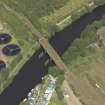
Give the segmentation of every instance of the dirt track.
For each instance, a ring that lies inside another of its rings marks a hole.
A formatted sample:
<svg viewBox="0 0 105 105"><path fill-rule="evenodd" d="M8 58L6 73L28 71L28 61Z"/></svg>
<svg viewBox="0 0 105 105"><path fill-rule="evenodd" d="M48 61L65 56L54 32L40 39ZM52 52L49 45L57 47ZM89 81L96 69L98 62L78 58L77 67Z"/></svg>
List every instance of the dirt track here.
<svg viewBox="0 0 105 105"><path fill-rule="evenodd" d="M78 99L74 94L70 87L69 86L68 82L65 80L64 81L62 87L62 92L66 91L67 92L65 96L64 94L64 99L66 104L69 105L82 105Z"/></svg>
<svg viewBox="0 0 105 105"><path fill-rule="evenodd" d="M67 81L68 79L69 84L71 84L75 90L75 92L79 92L80 96L79 94L79 97L82 101L84 103L87 105L105 105L105 96L99 89L92 86L86 77L81 78L83 79L78 79L75 75L71 75L71 77L67 76Z"/></svg>

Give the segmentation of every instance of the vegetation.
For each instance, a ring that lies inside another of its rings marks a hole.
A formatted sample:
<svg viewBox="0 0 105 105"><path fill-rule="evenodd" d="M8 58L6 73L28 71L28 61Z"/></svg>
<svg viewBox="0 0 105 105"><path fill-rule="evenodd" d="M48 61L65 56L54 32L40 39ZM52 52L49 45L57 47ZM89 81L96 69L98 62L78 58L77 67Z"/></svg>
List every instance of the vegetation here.
<svg viewBox="0 0 105 105"><path fill-rule="evenodd" d="M58 89L59 91L60 85L61 87L63 80L64 82L65 77L64 79L64 72L60 70L55 66L53 67L51 67L48 71L49 74L56 78L57 78L57 82L56 89Z"/></svg>
<svg viewBox="0 0 105 105"><path fill-rule="evenodd" d="M89 0L61 0L63 1L59 0L43 0L45 1L41 0L30 0L32 1L28 0L8 0L10 1L6 0L1 0L11 7L17 11L20 12L24 13L24 15L28 17L30 21L34 24L35 27L39 29L39 31L40 31L48 38L52 36L50 35L53 35L56 30L57 32L58 28L56 27L56 23L62 22L62 20L69 16L72 16L73 14L72 20L73 18L73 21L75 16L76 18L78 13L78 18L83 14L89 11L87 10L92 8L96 7L94 6L89 7L89 2L90 4ZM60 25L60 26L64 28L63 25L64 27L65 22ZM66 22L67 25L66 26L68 25L68 22Z"/></svg>
<svg viewBox="0 0 105 105"><path fill-rule="evenodd" d="M14 9L19 12L22 12L25 16L29 17L28 18L34 25L36 27L48 38L49 37L56 31L57 31L57 26L56 28L55 24L58 23L70 15L70 16L73 15L71 19L76 19L73 17L80 17L83 13L87 12L88 8L88 0L41 0L2 0L0 1L5 3ZM39 47L37 43L35 38L33 38L32 34L26 26L15 16L5 9L0 5L0 22L6 24L6 27L9 33L14 36L14 37L21 47L22 51L21 54L16 57L10 62L11 64L8 69L1 72L0 73L0 93L10 84L13 79L17 74L22 66L37 49ZM88 63L86 57L92 54L96 54L96 49L95 49L88 47L88 45L97 41L98 41L98 37L96 34L96 30L101 26L105 24L104 20L103 20L99 22L96 22L92 25L88 27L87 28L81 35L81 38L76 40L72 45L68 51L64 54L64 58L67 64L71 67L73 72L79 75L85 71L84 69ZM49 73L56 77L58 77L58 80L57 89L59 93L59 88L64 78L63 72L59 71L55 68L51 68L53 69L53 71L49 70ZM97 1L96 4L101 4L105 1L103 0L95 0ZM57 70L56 75L55 73L55 69ZM102 87L103 85L103 84L100 80L99 83L102 83ZM102 58L102 56L100 57L99 55L99 58ZM77 70L77 66L78 68L80 70ZM88 66L86 70L89 69ZM66 23L68 23L67 20ZM80 62L81 64L81 65L79 64ZM97 80L97 78L94 79ZM80 10L82 9L83 11Z"/></svg>
<svg viewBox="0 0 105 105"><path fill-rule="evenodd" d="M96 0L96 4L99 5L103 5L101 4L105 3L105 0Z"/></svg>
<svg viewBox="0 0 105 105"><path fill-rule="evenodd" d="M47 38L49 36L46 36L46 34L49 35L49 32L46 31L48 27L45 28L46 27L44 26L45 25L41 26L43 24L40 24L40 18L42 18L53 13L54 13L54 11L64 6L65 4L68 0L61 0L63 1L59 0L43 0L45 1L41 0L30 0L32 1L28 0L17 0L19 1L15 0L8 0L10 1L6 0L1 0L11 7L17 11L20 12L25 13L23 14L29 18L29 19L35 26L36 27L41 31L44 33ZM43 26L45 29L43 31Z"/></svg>
<svg viewBox="0 0 105 105"><path fill-rule="evenodd" d="M104 98L105 98L102 94L102 92L100 95L93 95L93 93L96 94L95 93L99 94L100 92L105 91L105 71L104 73L105 67L105 52L104 47L102 43L102 40L100 40L100 35L97 34L97 32L100 28L105 27L105 22L104 17L102 20L98 21L96 21L92 24L86 27L86 29L81 33L81 37L80 38L75 40L70 47L65 53L63 56L64 62L69 66L71 71L70 72L72 71L76 79L75 81L73 80L70 81L71 86L73 86L74 91L79 93L79 96L82 101L88 105L96 105L95 101L88 97L90 96L94 97L97 101L97 105L99 105L99 103L101 103L105 102L103 99ZM100 88L101 89L97 92L96 88L98 87L96 85L97 83ZM84 91L86 89L87 86L87 91L86 95ZM88 93L89 91L90 93L89 95ZM91 102L89 101L90 99L91 101ZM101 42L101 46L100 44Z"/></svg>
<svg viewBox="0 0 105 105"><path fill-rule="evenodd" d="M78 0L80 1L76 0L68 0L68 1L63 7L59 9L54 11L55 12L51 14L43 17L40 19L40 23L44 24L45 27L45 24L47 28L49 25L54 26L55 25L56 26L57 25L58 26L57 30L63 29L64 27L68 25L68 22L70 24L71 23L75 16L72 17L72 16L73 14L74 16L74 12L76 14L80 14L81 17L82 14L83 12L83 11L81 11L82 13L81 13L78 12L78 8L80 10L83 8L85 9L85 12L87 12L88 4L88 0ZM86 5L87 8L85 8ZM66 16L67 18L67 20L66 18L65 20ZM72 18L73 19L72 20L70 19ZM50 31L52 29L51 27ZM71 18L69 18L68 17L71 17Z"/></svg>
<svg viewBox="0 0 105 105"><path fill-rule="evenodd" d="M57 78L56 88L56 92L59 99L62 100L61 104L62 102L63 104L63 96L61 90L61 86L65 78L64 77L64 72L60 70L55 66L56 67L51 67L48 71L48 73L56 78ZM55 105L57 104L57 102L55 103L54 101Z"/></svg>
<svg viewBox="0 0 105 105"><path fill-rule="evenodd" d="M54 92L54 93L49 104L50 105L64 105L63 100L61 100L58 96L56 92Z"/></svg>
<svg viewBox="0 0 105 105"><path fill-rule="evenodd" d="M74 41L70 47L66 52L63 57L65 60L65 61L67 64L70 63L72 64L73 61L75 64L75 60L80 59L78 58L82 59L81 58L89 55L90 54L94 53L95 50L93 48L89 47L88 46L93 43L97 42L99 39L99 37L96 33L98 28L99 28L104 25L105 25L105 23L104 19L99 22L95 21L97 22L94 22L94 24L87 26L87 28L81 33L81 37L78 39L74 40ZM72 62L69 62L70 61Z"/></svg>
<svg viewBox="0 0 105 105"><path fill-rule="evenodd" d="M37 50L38 46L35 38L33 38L32 34L28 29L20 20L5 9L1 6L0 7L0 18L1 24L5 24L4 28L6 28L7 32L9 32L15 39L19 44L21 48L21 54L16 57L14 57L14 58L10 63L9 61L9 66L5 71L4 69L1 73L0 71L0 93L10 84L14 77L19 71L20 69L23 65L29 58L29 54L31 57L33 53Z"/></svg>
<svg viewBox="0 0 105 105"><path fill-rule="evenodd" d="M25 101L27 102L23 102L19 105L30 105L29 102Z"/></svg>

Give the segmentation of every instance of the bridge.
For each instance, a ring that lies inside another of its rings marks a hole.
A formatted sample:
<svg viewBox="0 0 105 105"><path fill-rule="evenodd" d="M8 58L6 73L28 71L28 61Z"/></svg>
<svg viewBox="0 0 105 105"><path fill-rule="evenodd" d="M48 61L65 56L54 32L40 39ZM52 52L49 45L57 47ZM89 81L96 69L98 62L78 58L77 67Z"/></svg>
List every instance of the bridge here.
<svg viewBox="0 0 105 105"><path fill-rule="evenodd" d="M49 56L60 70L64 70L62 71L67 72L69 69L68 68L59 55L51 45L47 39L43 37L45 35L43 35L36 29L28 18L21 13L19 13L13 9L11 8L7 5L3 3L3 6L14 15L18 17L23 23L24 21L24 23L31 31L34 37L37 38L37 39L39 43L47 53Z"/></svg>
<svg viewBox="0 0 105 105"><path fill-rule="evenodd" d="M36 29L28 18L21 13L19 13L13 9L11 8L7 5L3 3L2 3L5 9L6 9L12 13L12 14L16 16L29 28L32 33L32 34L35 38L36 40L36 37L39 43L47 53L51 59L52 61L53 59L53 61L60 70L64 71L65 75L69 74L68 71L69 73L69 68L67 66L63 61L61 57L59 55L51 45L48 40L43 36L45 35L43 35ZM40 105L40 102L37 102L36 105Z"/></svg>

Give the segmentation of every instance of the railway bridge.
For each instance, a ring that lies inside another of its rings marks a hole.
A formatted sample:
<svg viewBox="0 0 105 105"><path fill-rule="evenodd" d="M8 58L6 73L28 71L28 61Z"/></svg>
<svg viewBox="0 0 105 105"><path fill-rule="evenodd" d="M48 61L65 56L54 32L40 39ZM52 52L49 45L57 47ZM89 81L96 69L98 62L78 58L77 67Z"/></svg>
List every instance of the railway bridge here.
<svg viewBox="0 0 105 105"><path fill-rule="evenodd" d="M3 3L3 6L14 15L18 17L31 31L34 37L37 38L37 39L39 43L47 53L49 56L60 70L64 70L62 71L66 72L70 70L68 68L59 55L51 45L48 40L43 36L45 35L43 35L36 29L28 18L21 13L19 13L13 9L11 8L7 5Z"/></svg>

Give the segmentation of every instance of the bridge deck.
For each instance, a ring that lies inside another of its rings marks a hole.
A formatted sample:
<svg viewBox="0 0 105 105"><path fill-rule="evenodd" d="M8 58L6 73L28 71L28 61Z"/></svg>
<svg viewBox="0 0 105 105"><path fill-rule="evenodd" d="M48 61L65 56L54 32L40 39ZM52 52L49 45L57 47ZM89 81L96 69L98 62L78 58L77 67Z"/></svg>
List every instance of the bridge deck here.
<svg viewBox="0 0 105 105"><path fill-rule="evenodd" d="M50 44L47 39L46 40L43 36L40 40L39 38L39 42L40 44L48 54L50 57L55 63L58 68L66 72L67 70L68 72L68 68L63 61L59 55L55 50Z"/></svg>
<svg viewBox="0 0 105 105"><path fill-rule="evenodd" d="M35 38L37 38L40 44L48 54L53 61L54 61L58 68L66 72L68 71L68 68L62 60L60 56L59 55L55 50L50 44L47 39L45 39L41 33L36 29L28 18L21 13L19 13L7 5L3 3L3 6L9 11L19 18L23 23L24 21L24 23L31 31Z"/></svg>

